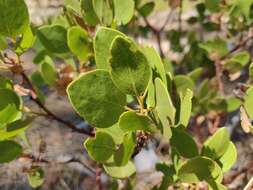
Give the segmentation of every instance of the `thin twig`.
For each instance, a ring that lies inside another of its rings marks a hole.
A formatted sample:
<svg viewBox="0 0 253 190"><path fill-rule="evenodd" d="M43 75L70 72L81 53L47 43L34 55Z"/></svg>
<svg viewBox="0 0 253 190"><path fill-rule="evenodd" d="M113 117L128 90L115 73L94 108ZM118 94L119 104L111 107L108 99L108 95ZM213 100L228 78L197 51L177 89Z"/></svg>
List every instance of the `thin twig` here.
<svg viewBox="0 0 253 190"><path fill-rule="evenodd" d="M216 61L215 62L216 78L218 86L219 92L222 94L220 95L224 95L224 86L222 80L222 71L221 62L222 61L218 60Z"/></svg>
<svg viewBox="0 0 253 190"><path fill-rule="evenodd" d="M27 84L32 92L31 95L31 100L39 106L48 116L57 121L60 123L64 124L66 126L76 132L88 135L89 136L93 136L95 135L93 131L89 131L79 128L78 129L75 125L68 121L64 120L61 118L57 116L53 113L44 105L38 100L36 96L36 92L34 87L32 83L28 77L25 73L24 70L21 74L24 80Z"/></svg>
<svg viewBox="0 0 253 190"><path fill-rule="evenodd" d="M55 164L63 164L78 163L80 164L90 172L94 175L96 175L96 172L89 166L77 158L73 158L67 161L62 162L58 162L50 161L46 159L39 157L35 157L34 155L30 154L22 154L19 158L22 163L22 160L29 160L33 163L42 164L50 164L54 163Z"/></svg>
<svg viewBox="0 0 253 190"><path fill-rule="evenodd" d="M100 164L99 164L96 169L96 184L97 190L103 190L102 181L101 180L102 168Z"/></svg>

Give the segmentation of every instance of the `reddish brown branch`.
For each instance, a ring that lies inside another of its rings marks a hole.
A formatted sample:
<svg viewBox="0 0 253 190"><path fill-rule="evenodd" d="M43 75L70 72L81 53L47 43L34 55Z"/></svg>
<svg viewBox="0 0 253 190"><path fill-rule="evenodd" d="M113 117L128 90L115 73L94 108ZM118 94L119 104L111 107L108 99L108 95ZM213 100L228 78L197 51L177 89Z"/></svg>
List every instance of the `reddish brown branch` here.
<svg viewBox="0 0 253 190"><path fill-rule="evenodd" d="M223 75L222 71L221 62L222 61L219 60L215 61L216 78L219 91L221 94L222 95L224 95L224 87L222 79L222 73Z"/></svg>
<svg viewBox="0 0 253 190"><path fill-rule="evenodd" d="M97 190L103 190L102 181L101 181L102 167L101 165L98 165L96 169L96 184Z"/></svg>

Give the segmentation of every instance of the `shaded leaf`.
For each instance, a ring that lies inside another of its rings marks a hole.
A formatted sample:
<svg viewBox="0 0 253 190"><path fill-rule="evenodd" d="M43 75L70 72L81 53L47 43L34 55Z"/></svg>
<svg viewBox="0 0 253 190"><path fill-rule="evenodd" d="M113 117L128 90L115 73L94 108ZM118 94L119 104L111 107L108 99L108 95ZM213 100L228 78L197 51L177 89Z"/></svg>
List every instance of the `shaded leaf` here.
<svg viewBox="0 0 253 190"><path fill-rule="evenodd" d="M129 161L130 160L135 149L136 137L135 137L134 133L129 133L125 134L123 142L119 147L117 151L115 152L114 157L114 161L116 166L125 166Z"/></svg>
<svg viewBox="0 0 253 190"><path fill-rule="evenodd" d="M215 169L215 162L212 160L206 157L196 157L186 161L179 169L178 174L180 181L188 183L197 183L204 180L214 179L216 176L212 175L212 173Z"/></svg>
<svg viewBox="0 0 253 190"><path fill-rule="evenodd" d="M0 163L6 163L14 160L18 158L22 153L22 147L17 143L14 141L6 140L4 141L0 141L0 150L1 154L0 155Z"/></svg>
<svg viewBox="0 0 253 190"><path fill-rule="evenodd" d="M81 7L83 15L84 20L90 25L95 25L99 22L98 17L96 14L95 10L94 9L92 0L81 0Z"/></svg>
<svg viewBox="0 0 253 190"><path fill-rule="evenodd" d="M175 128L175 129L172 130L172 137L170 140L172 146L176 148L180 155L186 158L191 158L197 156L198 156L198 148L193 138L186 132L180 129Z"/></svg>
<svg viewBox="0 0 253 190"><path fill-rule="evenodd" d="M46 83L49 85L54 85L56 83L57 77L57 72L54 66L53 62L51 58L47 56L45 60L40 66L41 75Z"/></svg>
<svg viewBox="0 0 253 190"><path fill-rule="evenodd" d="M37 36L39 39L42 45L49 51L53 53L67 53L69 50L67 43L67 31L63 26L59 25L47 25L39 28L39 29L37 32Z"/></svg>
<svg viewBox="0 0 253 190"><path fill-rule="evenodd" d="M138 9L140 10L138 10L140 14L144 17L146 17L151 14L152 11L154 10L155 4L154 2L149 2L143 5L143 6Z"/></svg>

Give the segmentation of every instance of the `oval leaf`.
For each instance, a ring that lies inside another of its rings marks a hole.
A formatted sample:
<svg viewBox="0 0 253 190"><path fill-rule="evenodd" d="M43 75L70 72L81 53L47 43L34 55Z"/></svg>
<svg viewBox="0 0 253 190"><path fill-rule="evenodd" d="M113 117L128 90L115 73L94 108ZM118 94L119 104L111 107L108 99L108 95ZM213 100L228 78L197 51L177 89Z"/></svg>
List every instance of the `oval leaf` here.
<svg viewBox="0 0 253 190"><path fill-rule="evenodd" d="M151 70L148 63L147 59L134 43L127 39L119 36L114 39L112 44L111 51L111 60L110 58L111 67L110 71L111 73L112 79L115 84L120 90L126 94L129 94L137 96L143 94L147 87L151 76Z"/></svg>
<svg viewBox="0 0 253 190"><path fill-rule="evenodd" d="M18 35L23 33L25 31L29 24L29 18L28 9L24 1L25 0L0 0L0 32L3 36L14 37Z"/></svg>
<svg viewBox="0 0 253 190"><path fill-rule="evenodd" d="M96 127L100 128L104 128L109 127L116 123L121 115L124 111L124 107L126 104L126 96L119 91L114 85L112 81L108 72L103 70L95 70L82 75L71 83L68 87L67 91L70 100L72 104L78 113L90 124Z"/></svg>
<svg viewBox="0 0 253 190"><path fill-rule="evenodd" d="M93 159L98 162L105 162L112 156L115 151L115 144L112 137L108 134L103 132L97 132L95 138L89 138L85 141L84 145L87 150L89 154L92 158Z"/></svg>

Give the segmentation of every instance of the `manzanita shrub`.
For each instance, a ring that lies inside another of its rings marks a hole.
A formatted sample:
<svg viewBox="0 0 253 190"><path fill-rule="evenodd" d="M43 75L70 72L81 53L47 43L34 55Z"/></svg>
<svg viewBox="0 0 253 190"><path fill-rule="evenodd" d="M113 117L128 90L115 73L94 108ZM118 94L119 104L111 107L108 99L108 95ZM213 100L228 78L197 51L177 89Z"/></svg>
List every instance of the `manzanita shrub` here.
<svg viewBox="0 0 253 190"><path fill-rule="evenodd" d="M27 6L23 0L0 0L0 69L1 73L0 84L0 163L7 163L17 159L21 160L28 159L33 163L26 171L30 185L35 188L43 185L44 173L40 164L50 162L28 154L16 137L18 136L26 142L25 132L32 124L33 119L38 115L52 118L72 129L72 130L89 136L84 142L84 146L90 158L94 160L103 171L113 178L131 181L135 176L136 170L133 160L149 140L170 144L166 153L171 158L157 163L156 169L163 174L163 180L152 188L156 190L164 190L171 186L182 189L182 184L189 184L190 188L199 189L198 184L204 181L210 189L219 190L228 188L222 184L224 173L230 170L237 158L237 150L230 138L230 134L221 118L229 118L229 113L240 113L242 129L247 133L253 133L251 122L253 118L253 64L250 64L251 60L250 50L253 33L251 26L253 22L252 8L253 0L206 0L198 1L168 0L168 9L178 15L178 28L167 29L170 13L164 26L159 29L149 23L148 18L155 8L156 1L130 0L67 0L63 6L63 14L49 20L45 25L37 26L31 23ZM57 116L46 107L45 87L55 88L61 96L67 95L71 104L78 114L91 126L91 130L80 128ZM33 61L37 69L32 73L28 73L24 68L23 54L31 49L37 54ZM149 38L150 34L158 39L158 51L152 46L136 42L138 38ZM187 19L187 23L182 23L182 7L184 3L195 10L195 14ZM169 42L171 51L182 57L176 62L165 52L161 44L164 40ZM24 101L28 97L42 109L41 115L32 111ZM211 136L204 135L205 140L200 140L194 130L205 127Z"/></svg>

